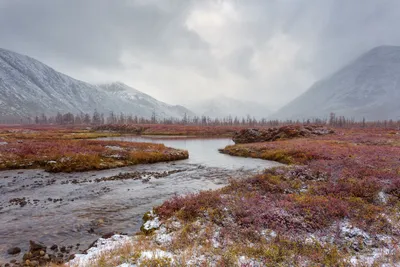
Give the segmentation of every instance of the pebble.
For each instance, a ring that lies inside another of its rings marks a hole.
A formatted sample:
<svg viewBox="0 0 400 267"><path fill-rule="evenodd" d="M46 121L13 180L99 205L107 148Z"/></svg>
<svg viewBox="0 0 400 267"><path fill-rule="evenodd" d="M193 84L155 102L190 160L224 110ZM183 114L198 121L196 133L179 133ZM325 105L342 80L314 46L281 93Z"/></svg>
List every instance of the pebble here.
<svg viewBox="0 0 400 267"><path fill-rule="evenodd" d="M21 252L21 249L18 247L14 247L7 250L7 252L8 254L13 255L17 254Z"/></svg>

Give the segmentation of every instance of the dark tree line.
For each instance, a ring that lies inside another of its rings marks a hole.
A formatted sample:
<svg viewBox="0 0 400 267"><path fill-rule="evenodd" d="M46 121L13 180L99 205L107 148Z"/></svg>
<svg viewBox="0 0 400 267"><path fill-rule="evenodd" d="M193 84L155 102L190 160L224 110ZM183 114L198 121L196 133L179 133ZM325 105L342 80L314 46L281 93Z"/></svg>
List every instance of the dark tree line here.
<svg viewBox="0 0 400 267"><path fill-rule="evenodd" d="M365 121L367 119L357 120L353 118L347 118L343 116L337 116L332 112L328 118L315 118L304 120L272 120L264 118L259 119L249 116L243 117L229 116L222 118L213 118L206 116L188 116L185 114L182 119L172 118L158 118L154 111L150 118L143 117L135 115L129 115L122 113L117 114L111 111L106 115L95 110L92 114L86 113L74 114L70 112L66 113L58 113L53 116L48 116L44 114L38 115L34 118L16 119L9 119L4 123L14 123L39 124L46 125L50 124L55 125L93 125L116 124L166 124L189 125L228 126L266 127L273 127L291 124L323 124L331 127L350 128L371 128L375 127L384 128L396 128L400 129L400 120Z"/></svg>

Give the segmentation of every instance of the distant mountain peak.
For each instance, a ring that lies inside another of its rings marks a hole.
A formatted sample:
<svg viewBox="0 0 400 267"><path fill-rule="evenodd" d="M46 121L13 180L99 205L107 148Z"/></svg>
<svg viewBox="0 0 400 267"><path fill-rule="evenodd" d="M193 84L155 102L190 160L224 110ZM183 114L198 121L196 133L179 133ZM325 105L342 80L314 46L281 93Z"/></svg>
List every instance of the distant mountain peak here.
<svg viewBox="0 0 400 267"><path fill-rule="evenodd" d="M87 113L91 113L95 110L106 113L111 111L150 118L153 112L156 111L159 117L169 117L182 118L185 114L194 114L184 107L176 107L159 101L148 95L128 86L120 81L98 86L74 79L57 71L35 59L4 49L0 49L0 117L30 117L38 115L42 113L50 115L54 115L58 112Z"/></svg>
<svg viewBox="0 0 400 267"><path fill-rule="evenodd" d="M125 91L133 88L130 87L122 82L118 81L115 81L115 82L99 84L100 87L106 90L111 91Z"/></svg>
<svg viewBox="0 0 400 267"><path fill-rule="evenodd" d="M373 120L396 119L400 117L400 77L400 46L390 46L386 45L373 48L333 74L315 83L311 88L274 114L274 117L282 119L292 119L327 118L331 112L335 113L339 116L345 116L349 118Z"/></svg>
<svg viewBox="0 0 400 267"><path fill-rule="evenodd" d="M400 46L390 45L381 45L376 47L375 47L371 49L367 52L364 54L370 53L368 52L373 52L388 51L399 50L400 48Z"/></svg>

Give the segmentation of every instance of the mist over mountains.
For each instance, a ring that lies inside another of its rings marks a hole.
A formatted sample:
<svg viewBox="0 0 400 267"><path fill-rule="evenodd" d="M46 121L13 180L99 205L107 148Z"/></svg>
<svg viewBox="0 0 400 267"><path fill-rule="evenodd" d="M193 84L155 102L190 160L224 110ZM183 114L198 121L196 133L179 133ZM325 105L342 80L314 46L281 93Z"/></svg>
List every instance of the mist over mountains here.
<svg viewBox="0 0 400 267"><path fill-rule="evenodd" d="M271 110L265 105L259 103L247 101L243 101L238 99L222 96L201 101L188 107L192 110L201 116L204 116L212 118L224 118L229 116L233 117L244 118L248 116L253 117L257 119L265 118L271 114Z"/></svg>
<svg viewBox="0 0 400 267"><path fill-rule="evenodd" d="M347 65L331 75L315 83L311 88L291 102L276 112L272 117L282 119L328 118L332 111L337 116L343 116L360 120L364 118L367 120L381 120L392 119L396 120L400 119L400 46L379 46L365 53Z"/></svg>
<svg viewBox="0 0 400 267"><path fill-rule="evenodd" d="M191 111L181 106L168 105L122 83L114 83L102 85L95 85L80 81L70 77L57 71L35 59L4 49L0 49L0 116L5 117L19 117L23 118L33 116L40 114L53 115L59 112L63 113L70 112L75 114L80 113L93 113L94 110L105 113L112 112L130 114L149 118L154 112L158 118L182 118L185 114L190 115L194 115Z"/></svg>
<svg viewBox="0 0 400 267"><path fill-rule="evenodd" d="M77 80L57 71L35 59L4 49L0 49L0 116L4 118L11 117L17 117L26 118L41 114L53 115L58 112L85 113L91 113L95 110L106 114L110 112L130 114L148 118L155 114L158 119L167 118L178 118L198 116L204 116L212 118L235 117L241 118L250 116L251 118L290 119L328 118L331 113L349 118L373 120L400 119L400 46L381 46L368 51L333 74L315 83L310 89L276 112L271 115L271 110L262 104L221 96L198 102L190 106L190 110L184 106L167 104L120 82L96 85Z"/></svg>

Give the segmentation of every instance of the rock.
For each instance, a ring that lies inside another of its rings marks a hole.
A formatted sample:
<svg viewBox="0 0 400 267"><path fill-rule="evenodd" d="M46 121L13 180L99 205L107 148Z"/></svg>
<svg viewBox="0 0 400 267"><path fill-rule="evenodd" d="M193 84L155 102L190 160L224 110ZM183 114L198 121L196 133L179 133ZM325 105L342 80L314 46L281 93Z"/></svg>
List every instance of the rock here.
<svg viewBox="0 0 400 267"><path fill-rule="evenodd" d="M17 254L21 252L21 249L18 247L14 247L7 250L7 252L8 254L13 255Z"/></svg>
<svg viewBox="0 0 400 267"><path fill-rule="evenodd" d="M46 251L46 246L40 243L37 243L31 240L30 242L29 240L30 244L30 250L31 252L43 250L44 251Z"/></svg>
<svg viewBox="0 0 400 267"><path fill-rule="evenodd" d="M39 266L39 262L34 260L32 262L31 260L30 266L34 267Z"/></svg>
<svg viewBox="0 0 400 267"><path fill-rule="evenodd" d="M108 233L107 233L103 235L102 234L102 238L107 239L111 238L115 233L114 232L110 232Z"/></svg>
<svg viewBox="0 0 400 267"><path fill-rule="evenodd" d="M20 207L24 207L27 203L28 205L28 203L25 197L21 198L14 198L9 200L9 204L10 203L14 205L20 205Z"/></svg>
<svg viewBox="0 0 400 267"><path fill-rule="evenodd" d="M56 264L63 264L64 262L63 258L61 257L57 257L53 259L53 262Z"/></svg>
<svg viewBox="0 0 400 267"><path fill-rule="evenodd" d="M324 126L318 125L289 125L287 126L277 127L279 128L274 127L266 129L244 129L238 132L236 132L232 139L236 144L246 143L263 142L267 142L279 140L297 138L315 136L324 135L334 133L334 131Z"/></svg>
<svg viewBox="0 0 400 267"><path fill-rule="evenodd" d="M45 254L46 253L42 250L39 252L40 256L44 256Z"/></svg>
<svg viewBox="0 0 400 267"><path fill-rule="evenodd" d="M25 265L30 266L31 265L31 261L30 260L26 260L25 263Z"/></svg>
<svg viewBox="0 0 400 267"><path fill-rule="evenodd" d="M58 249L58 246L55 244L54 244L49 248L54 251Z"/></svg>
<svg viewBox="0 0 400 267"><path fill-rule="evenodd" d="M25 261L31 258L32 257L32 253L30 252L28 252L23 255L23 260Z"/></svg>
<svg viewBox="0 0 400 267"><path fill-rule="evenodd" d="M47 254L45 254L43 258L44 260L49 261L50 260L50 256Z"/></svg>

